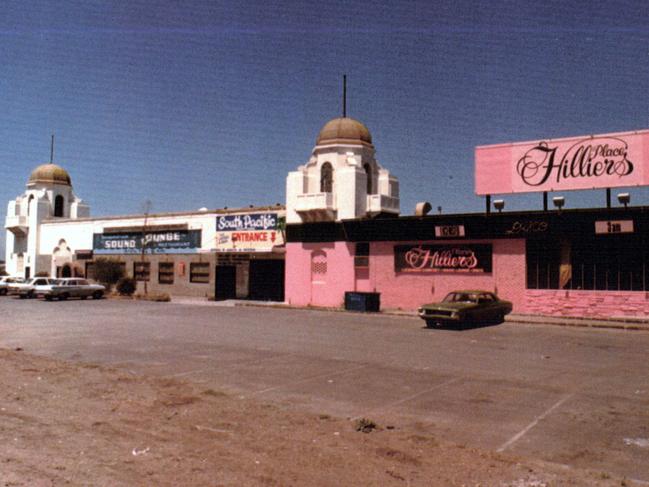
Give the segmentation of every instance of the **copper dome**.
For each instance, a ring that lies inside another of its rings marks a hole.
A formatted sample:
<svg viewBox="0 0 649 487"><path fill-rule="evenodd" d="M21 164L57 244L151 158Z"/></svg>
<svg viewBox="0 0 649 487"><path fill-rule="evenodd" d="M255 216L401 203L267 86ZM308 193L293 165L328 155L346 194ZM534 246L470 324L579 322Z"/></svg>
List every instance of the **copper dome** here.
<svg viewBox="0 0 649 487"><path fill-rule="evenodd" d="M357 120L347 117L341 117L328 121L321 130L316 141L316 145L321 145L333 143L359 143L372 146L372 138L370 133L366 126Z"/></svg>
<svg viewBox="0 0 649 487"><path fill-rule="evenodd" d="M71 179L66 170L56 164L48 163L39 166L31 172L28 182L28 186L40 183L51 184L58 184L71 186Z"/></svg>

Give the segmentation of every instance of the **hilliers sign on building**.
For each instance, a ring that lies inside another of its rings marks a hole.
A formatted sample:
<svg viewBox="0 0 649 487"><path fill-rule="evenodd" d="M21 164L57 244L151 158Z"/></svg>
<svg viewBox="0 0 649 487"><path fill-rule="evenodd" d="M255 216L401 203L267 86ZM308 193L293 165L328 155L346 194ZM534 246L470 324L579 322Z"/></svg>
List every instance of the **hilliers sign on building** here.
<svg viewBox="0 0 649 487"><path fill-rule="evenodd" d="M539 141L504 145L484 146L476 148L475 177L476 191L478 195L604 188L645 185L649 184L649 131Z"/></svg>
<svg viewBox="0 0 649 487"><path fill-rule="evenodd" d="M401 272L492 272L492 246L488 244L471 244L458 246L450 245L401 245L395 246L395 271Z"/></svg>

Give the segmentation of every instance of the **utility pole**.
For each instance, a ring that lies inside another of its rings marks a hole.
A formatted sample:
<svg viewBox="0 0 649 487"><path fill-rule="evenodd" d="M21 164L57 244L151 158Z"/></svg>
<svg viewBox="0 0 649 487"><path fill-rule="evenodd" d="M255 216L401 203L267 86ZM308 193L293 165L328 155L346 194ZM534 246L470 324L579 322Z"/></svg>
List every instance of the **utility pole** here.
<svg viewBox="0 0 649 487"><path fill-rule="evenodd" d="M144 213L144 221L142 229L142 239L141 248L142 246L141 254L140 273L143 277L145 274L145 253L147 242L147 230L148 216L152 205L151 201L147 199L144 203L143 207ZM148 279L143 279L144 283L144 294L148 296ZM149 276L150 278L150 271Z"/></svg>

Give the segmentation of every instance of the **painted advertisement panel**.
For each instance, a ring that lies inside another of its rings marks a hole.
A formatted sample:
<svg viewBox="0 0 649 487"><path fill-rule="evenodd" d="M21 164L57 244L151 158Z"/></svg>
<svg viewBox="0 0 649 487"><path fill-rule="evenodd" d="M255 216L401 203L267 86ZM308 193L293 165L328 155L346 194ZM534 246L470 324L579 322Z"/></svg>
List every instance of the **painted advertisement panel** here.
<svg viewBox="0 0 649 487"><path fill-rule="evenodd" d="M477 195L574 190L649 185L649 130L638 132L632 132L536 141L505 145L482 146L476 148L475 171L475 187Z"/></svg>
<svg viewBox="0 0 649 487"><path fill-rule="evenodd" d="M394 247L395 265L395 271L400 272L476 272L487 273L492 271L492 244L471 244L469 245L398 245Z"/></svg>
<svg viewBox="0 0 649 487"><path fill-rule="evenodd" d="M147 232L145 236L138 232L128 233L102 233L93 235L93 254L140 254L144 243L145 253L150 254L193 253L198 252L201 246L201 230L178 230L174 231L157 231Z"/></svg>
<svg viewBox="0 0 649 487"><path fill-rule="evenodd" d="M216 217L216 230L215 247L217 252L270 252L273 248L284 244L284 236L279 224L279 217L277 213L258 213L256 214L226 215Z"/></svg>

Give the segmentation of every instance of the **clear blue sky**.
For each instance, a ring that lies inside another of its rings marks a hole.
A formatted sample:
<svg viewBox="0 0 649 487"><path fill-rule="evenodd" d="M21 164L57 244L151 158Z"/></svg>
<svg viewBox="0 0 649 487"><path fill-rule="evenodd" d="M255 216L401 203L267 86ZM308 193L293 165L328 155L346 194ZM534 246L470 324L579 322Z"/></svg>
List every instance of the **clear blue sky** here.
<svg viewBox="0 0 649 487"><path fill-rule="evenodd" d="M32 168L49 160L50 134L56 134L55 161L70 172L75 192L90 204L93 216L139 213L145 200L151 200L155 212L284 203L286 174L308 160L318 132L326 121L341 114L341 74L348 74L348 114L366 123L373 136L379 162L400 178L402 214L411 214L417 201L427 200L449 212L483 211L484 201L473 194L473 158L475 145L649 128L649 4L645 1L511 1L288 2L20 1L8 0L0 12L0 161L3 166L0 205L22 193ZM567 207L603 205L603 192L567 194ZM541 195L507 197L507 209L539 208ZM633 190L632 204L649 204L647 191Z"/></svg>

